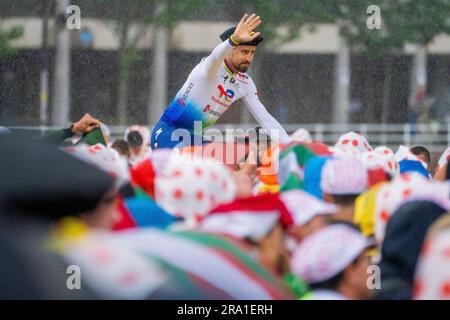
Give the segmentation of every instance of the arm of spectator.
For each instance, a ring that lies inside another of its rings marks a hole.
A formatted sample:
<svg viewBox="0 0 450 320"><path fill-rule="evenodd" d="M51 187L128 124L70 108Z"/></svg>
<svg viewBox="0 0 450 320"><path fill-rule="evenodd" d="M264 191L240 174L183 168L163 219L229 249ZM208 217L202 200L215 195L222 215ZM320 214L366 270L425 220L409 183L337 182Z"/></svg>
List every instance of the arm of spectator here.
<svg viewBox="0 0 450 320"><path fill-rule="evenodd" d="M100 127L100 120L93 118L90 114L86 114L78 121L73 123L71 127L62 129L48 130L43 134L42 138L46 140L51 141L58 144L72 137L78 133L87 133L91 131L96 128Z"/></svg>

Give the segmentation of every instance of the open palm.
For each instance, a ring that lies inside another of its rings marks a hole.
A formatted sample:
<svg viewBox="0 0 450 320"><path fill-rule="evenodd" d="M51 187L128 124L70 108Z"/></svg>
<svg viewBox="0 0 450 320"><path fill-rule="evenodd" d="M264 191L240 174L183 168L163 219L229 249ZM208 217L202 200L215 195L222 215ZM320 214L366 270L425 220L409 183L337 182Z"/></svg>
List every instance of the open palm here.
<svg viewBox="0 0 450 320"><path fill-rule="evenodd" d="M261 34L258 32L254 32L254 29L260 25L262 21L258 15L257 17L255 13L249 16L246 13L242 18L237 26L233 35L233 38L240 43L250 42Z"/></svg>

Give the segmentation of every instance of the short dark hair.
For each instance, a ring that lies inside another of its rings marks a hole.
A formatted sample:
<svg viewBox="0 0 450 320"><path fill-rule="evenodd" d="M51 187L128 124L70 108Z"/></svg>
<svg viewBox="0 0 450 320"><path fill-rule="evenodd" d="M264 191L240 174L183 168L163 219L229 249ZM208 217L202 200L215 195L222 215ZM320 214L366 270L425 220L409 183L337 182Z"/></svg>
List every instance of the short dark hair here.
<svg viewBox="0 0 450 320"><path fill-rule="evenodd" d="M409 150L415 155L419 155L423 154L425 156L425 160L429 165L431 162L431 157L430 153L425 147L421 146L415 146Z"/></svg>
<svg viewBox="0 0 450 320"><path fill-rule="evenodd" d="M116 139L118 140L115 140L111 147L112 148L116 150L120 155L128 157L130 156L129 144L125 140L121 139Z"/></svg>
<svg viewBox="0 0 450 320"><path fill-rule="evenodd" d="M311 283L309 284L310 288L314 290L323 289L336 290L341 282L342 280L344 271L342 271L330 279L324 281L315 283Z"/></svg>
<svg viewBox="0 0 450 320"><path fill-rule="evenodd" d="M143 144L143 140L142 135L138 132L140 131L130 131L127 136L127 141L130 147L133 148L140 146Z"/></svg>
<svg viewBox="0 0 450 320"><path fill-rule="evenodd" d="M323 289L336 290L339 286L341 282L343 279L344 272L347 267L351 265L355 266L360 260L361 256L361 254L360 254L340 272L336 275L331 278L324 281L309 284L310 288L314 290Z"/></svg>
<svg viewBox="0 0 450 320"><path fill-rule="evenodd" d="M355 203L356 199L359 195L360 194L351 194L335 195L331 194L331 195L333 198L333 203L339 205L350 205Z"/></svg>

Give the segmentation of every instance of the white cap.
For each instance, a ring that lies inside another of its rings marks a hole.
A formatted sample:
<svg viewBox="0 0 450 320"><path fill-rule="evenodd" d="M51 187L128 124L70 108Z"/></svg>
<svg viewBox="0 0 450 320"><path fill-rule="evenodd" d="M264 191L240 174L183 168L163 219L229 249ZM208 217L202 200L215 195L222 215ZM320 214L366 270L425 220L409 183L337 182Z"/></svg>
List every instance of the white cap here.
<svg viewBox="0 0 450 320"><path fill-rule="evenodd" d="M329 159L325 164L322 170L320 186L323 193L334 195L360 194L368 188L368 177L367 170L360 159L352 157L344 157L342 158Z"/></svg>
<svg viewBox="0 0 450 320"><path fill-rule="evenodd" d="M290 136L294 141L303 142L312 142L312 139L310 134L309 131L303 128L299 128Z"/></svg>
<svg viewBox="0 0 450 320"><path fill-rule="evenodd" d="M423 246L421 255L418 261L415 277L413 295L413 299L420 300L450 300L450 229L444 229L434 236L427 240Z"/></svg>
<svg viewBox="0 0 450 320"><path fill-rule="evenodd" d="M340 137L335 146L335 148L342 149L352 149L356 151L360 154L370 151L374 150L373 149L365 137L360 134L351 131L340 136Z"/></svg>
<svg viewBox="0 0 450 320"><path fill-rule="evenodd" d="M335 205L327 203L302 190L290 190L280 194L281 201L282 200L287 208L291 213L295 225L304 225L316 216L321 215L329 215L334 214L338 211L338 207Z"/></svg>
<svg viewBox="0 0 450 320"><path fill-rule="evenodd" d="M305 238L294 251L291 266L293 272L304 280L309 283L316 283L325 281L330 279L337 275L341 272L360 255L367 246L366 238L357 230L343 224L337 224L328 226Z"/></svg>
<svg viewBox="0 0 450 320"><path fill-rule="evenodd" d="M450 161L450 147L448 147L442 154L439 159L438 163L437 170L438 171L448 162Z"/></svg>

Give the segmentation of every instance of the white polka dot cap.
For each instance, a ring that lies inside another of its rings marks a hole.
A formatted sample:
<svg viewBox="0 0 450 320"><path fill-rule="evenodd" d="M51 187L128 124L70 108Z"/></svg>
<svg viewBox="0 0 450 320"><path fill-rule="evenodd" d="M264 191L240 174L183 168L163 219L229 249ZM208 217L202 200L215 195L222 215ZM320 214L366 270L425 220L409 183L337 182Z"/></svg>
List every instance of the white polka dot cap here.
<svg viewBox="0 0 450 320"><path fill-rule="evenodd" d="M337 142L334 147L342 150L351 149L355 151L360 154L370 151L374 150L373 149L372 147L364 136L358 133L352 131L342 135Z"/></svg>
<svg viewBox="0 0 450 320"><path fill-rule="evenodd" d="M195 219L200 218L220 204L234 200L236 190L235 183L226 167L207 158L193 158L189 156L173 153L170 158L162 173L158 174L155 180L155 197L156 201L162 208L176 216L186 219Z"/></svg>
<svg viewBox="0 0 450 320"><path fill-rule="evenodd" d="M450 300L450 229L445 229L426 241L423 246L416 270L412 296L417 300Z"/></svg>
<svg viewBox="0 0 450 320"><path fill-rule="evenodd" d="M306 192L302 190L289 190L280 194L281 199L293 217L294 225L298 225L303 226L316 216L321 215L329 215L334 214L338 212L338 207L332 204L327 203Z"/></svg>
<svg viewBox="0 0 450 320"><path fill-rule="evenodd" d="M305 238L294 251L291 263L291 270L298 276L309 283L319 283L330 279L339 274L361 254L368 245L366 238L357 230L349 226L341 224L337 224L328 226Z"/></svg>
<svg viewBox="0 0 450 320"><path fill-rule="evenodd" d="M368 187L368 175L367 170L360 159L352 157L345 157L343 158L337 158L328 160L325 164L322 170L320 186L323 193L334 195L343 195L352 194L356 195L365 191Z"/></svg>

